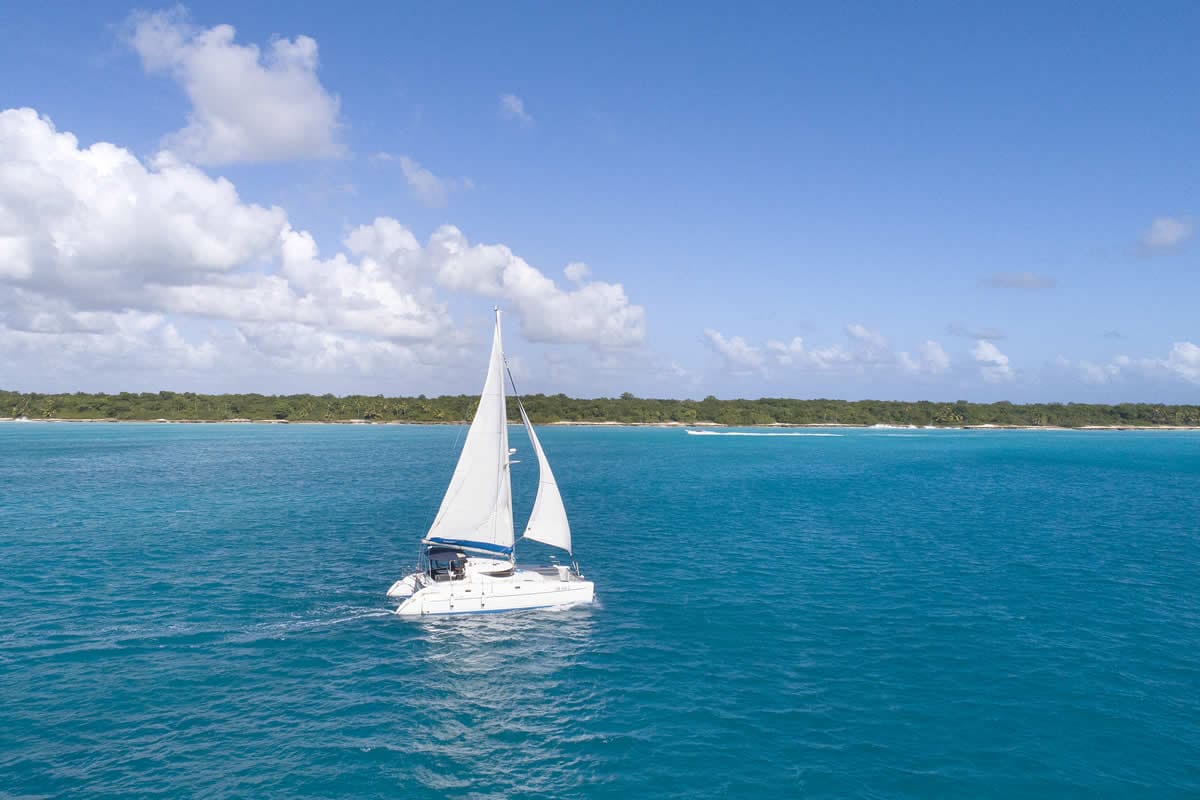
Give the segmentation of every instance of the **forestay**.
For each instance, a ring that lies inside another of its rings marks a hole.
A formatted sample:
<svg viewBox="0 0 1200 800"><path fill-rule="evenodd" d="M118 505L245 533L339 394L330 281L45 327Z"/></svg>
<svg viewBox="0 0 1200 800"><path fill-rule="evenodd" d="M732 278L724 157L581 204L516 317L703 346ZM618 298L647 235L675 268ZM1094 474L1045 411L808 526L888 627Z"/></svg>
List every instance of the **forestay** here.
<svg viewBox="0 0 1200 800"><path fill-rule="evenodd" d="M539 469L539 484L533 508L523 537L560 548L571 554L572 548L570 527L559 489L552 471L539 440L522 404L518 401L521 417L537 457Z"/></svg>
<svg viewBox="0 0 1200 800"><path fill-rule="evenodd" d="M426 537L427 542L453 544L461 547L506 555L511 554L514 541L507 419L504 386L504 368L499 313L497 309L495 332L487 376L477 411L470 426L457 466L433 524Z"/></svg>

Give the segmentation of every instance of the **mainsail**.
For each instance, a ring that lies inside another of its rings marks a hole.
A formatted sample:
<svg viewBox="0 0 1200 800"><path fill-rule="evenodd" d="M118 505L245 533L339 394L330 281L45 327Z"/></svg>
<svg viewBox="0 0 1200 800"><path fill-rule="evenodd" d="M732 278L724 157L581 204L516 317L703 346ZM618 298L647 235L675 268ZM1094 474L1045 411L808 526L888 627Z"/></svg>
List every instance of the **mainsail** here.
<svg viewBox="0 0 1200 800"><path fill-rule="evenodd" d="M523 536L565 550L570 554L572 550L570 527L559 489L552 471L539 440L522 404L518 401L521 417L537 457L539 469L539 485L531 514Z"/></svg>
<svg viewBox="0 0 1200 800"><path fill-rule="evenodd" d="M504 386L504 369L499 310L497 309L494 337L487 376L477 411L470 426L458 463L434 522L425 538L426 542L445 544L507 556L511 555L514 541L507 419Z"/></svg>

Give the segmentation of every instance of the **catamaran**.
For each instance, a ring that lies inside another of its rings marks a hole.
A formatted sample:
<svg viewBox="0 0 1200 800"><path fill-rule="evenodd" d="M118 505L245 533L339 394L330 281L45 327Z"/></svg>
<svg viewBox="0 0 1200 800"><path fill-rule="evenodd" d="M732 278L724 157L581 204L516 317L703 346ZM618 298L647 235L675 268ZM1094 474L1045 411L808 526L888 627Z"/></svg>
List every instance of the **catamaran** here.
<svg viewBox="0 0 1200 800"><path fill-rule="evenodd" d="M571 558L571 563L519 568L516 563L510 467L515 450L509 447L504 377L513 383L503 355L500 310L496 309L495 329L487 375L481 397L448 488L430 530L422 540L416 571L396 581L388 590L388 597L402 600L395 613L405 616L487 613L591 603L594 599L594 583L584 579L573 557L570 526L557 483L540 442L514 386L512 391L538 463L539 481L536 497L523 537L561 549Z"/></svg>

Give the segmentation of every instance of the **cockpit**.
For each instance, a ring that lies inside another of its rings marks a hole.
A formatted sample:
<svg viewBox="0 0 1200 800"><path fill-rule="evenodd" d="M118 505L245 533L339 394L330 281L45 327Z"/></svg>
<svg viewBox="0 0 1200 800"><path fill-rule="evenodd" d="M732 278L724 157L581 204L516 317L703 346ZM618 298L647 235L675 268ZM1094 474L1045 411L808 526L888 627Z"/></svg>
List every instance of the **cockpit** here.
<svg viewBox="0 0 1200 800"><path fill-rule="evenodd" d="M428 574L435 581L444 581L459 580L465 578L465 569L467 561L466 553L450 548L439 547L441 548L430 548L426 554L428 565Z"/></svg>

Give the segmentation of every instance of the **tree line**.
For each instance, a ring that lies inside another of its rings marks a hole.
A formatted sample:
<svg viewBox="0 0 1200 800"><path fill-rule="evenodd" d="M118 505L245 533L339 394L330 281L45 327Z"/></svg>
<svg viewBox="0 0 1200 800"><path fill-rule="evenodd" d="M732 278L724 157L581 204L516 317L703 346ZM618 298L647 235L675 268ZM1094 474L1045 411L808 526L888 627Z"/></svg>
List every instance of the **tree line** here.
<svg viewBox="0 0 1200 800"><path fill-rule="evenodd" d="M642 398L629 393L613 398L572 399L563 394L526 396L522 398L533 422L714 423L729 425L804 424L891 425L1005 425L1078 427L1092 425L1144 426L1167 425L1200 426L1200 406L1130 403L1111 405L1074 403L1016 404L1008 402L989 403L768 398L723 400L710 396L700 401ZM226 394L213 395L188 392L40 394L0 390L0 416L36 419L183 420L214 421L240 419L309 422L360 420L387 422L451 423L471 419L478 401L477 395L397 397L372 396ZM517 422L516 403L509 403L509 418Z"/></svg>

